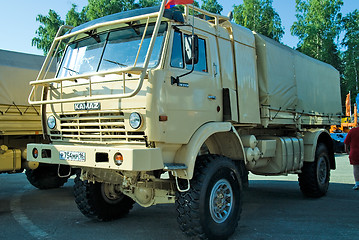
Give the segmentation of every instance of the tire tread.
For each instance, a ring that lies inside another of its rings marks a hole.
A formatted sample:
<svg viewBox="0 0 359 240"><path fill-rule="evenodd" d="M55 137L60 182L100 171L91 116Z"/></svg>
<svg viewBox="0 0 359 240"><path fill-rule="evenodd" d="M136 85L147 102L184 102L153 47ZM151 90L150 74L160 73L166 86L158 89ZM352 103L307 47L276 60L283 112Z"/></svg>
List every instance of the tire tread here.
<svg viewBox="0 0 359 240"><path fill-rule="evenodd" d="M42 190L62 187L67 181L69 177L59 177L57 174L57 166L53 165L47 165L41 164L38 168L34 169L27 169L25 173L27 178L30 183L31 184L35 187Z"/></svg>
<svg viewBox="0 0 359 240"><path fill-rule="evenodd" d="M217 155L202 155L197 158L193 177L191 181L191 188L186 192L181 192L177 191L176 195L176 199L177 221L181 230L189 237L193 238L204 239L211 239L211 237L206 235L205 231L201 223L200 215L201 216L200 204L201 190L203 187L206 176L206 174L211 166L215 161L219 161L232 162L231 160L225 157ZM242 209L242 201L243 200L239 199L239 212L238 217L234 224L233 231L227 235L231 235L237 227L240 216ZM186 187L186 181L179 181L182 189ZM241 199L242 194L240 194Z"/></svg>
<svg viewBox="0 0 359 240"><path fill-rule="evenodd" d="M328 187L325 187L325 189L321 189L317 182L317 174L316 170L317 158L318 158L320 154L325 153L324 154L328 155L328 152L326 147L324 144L320 143L317 148L316 150L315 157L315 161L313 162L305 162L302 169L302 173L298 174L298 179L300 188L303 194L308 197L317 198L324 196L326 194ZM330 175L330 171L328 170L327 175L328 181L329 183ZM327 166L329 169L329 162L327 162Z"/></svg>
<svg viewBox="0 0 359 240"><path fill-rule="evenodd" d="M75 201L79 210L87 217L91 219L102 221L109 221L117 219L122 217L128 214L131 209L133 208L134 202L130 197L124 195L122 201L116 204L111 204L104 202L100 191L101 187L101 183L90 183L87 181L82 181L78 173L75 179L74 191Z"/></svg>

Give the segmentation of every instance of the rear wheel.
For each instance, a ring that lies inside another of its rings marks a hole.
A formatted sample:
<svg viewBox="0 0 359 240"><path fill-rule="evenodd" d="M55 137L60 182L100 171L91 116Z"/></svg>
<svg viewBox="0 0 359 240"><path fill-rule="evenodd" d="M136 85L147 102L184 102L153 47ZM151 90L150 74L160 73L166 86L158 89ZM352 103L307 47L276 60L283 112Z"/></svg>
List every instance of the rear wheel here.
<svg viewBox="0 0 359 240"><path fill-rule="evenodd" d="M125 195L119 191L117 191L116 186L112 184L102 183L90 183L87 181L82 181L80 178L80 174L76 175L74 189L75 201L80 211L86 216L90 218L99 220L104 221L108 221L112 220L117 219L124 216L129 213L133 206L134 202L131 198Z"/></svg>
<svg viewBox="0 0 359 240"><path fill-rule="evenodd" d="M300 173L298 178L301 191L305 196L317 198L323 196L327 193L329 185L330 175L329 155L326 146L322 143L318 144L316 151L314 162L305 162L302 169L302 173Z"/></svg>
<svg viewBox="0 0 359 240"><path fill-rule="evenodd" d="M178 214L177 219L181 229L188 237L196 237L202 239L224 239L233 234L238 224L242 207L242 192L241 179L237 168L231 160L223 156L211 155L204 155L197 158L195 170L193 178L190 182L191 186L190 190L186 192L177 192L176 206Z"/></svg>
<svg viewBox="0 0 359 240"><path fill-rule="evenodd" d="M69 177L59 177L58 174L58 165L42 164L40 164L38 168L34 169L27 169L25 173L29 182L34 186L39 189L45 189L58 188L64 185L67 181Z"/></svg>

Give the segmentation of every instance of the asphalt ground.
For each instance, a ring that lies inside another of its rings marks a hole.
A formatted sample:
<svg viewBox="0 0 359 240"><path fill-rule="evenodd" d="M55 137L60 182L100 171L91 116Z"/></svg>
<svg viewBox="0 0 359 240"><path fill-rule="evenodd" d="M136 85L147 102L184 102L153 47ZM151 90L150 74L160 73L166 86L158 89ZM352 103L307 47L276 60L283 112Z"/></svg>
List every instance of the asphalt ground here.
<svg viewBox="0 0 359 240"><path fill-rule="evenodd" d="M265 240L269 239L282 240L308 240L312 239L339 240L352 240L359 239L359 191L352 190L353 182L352 166L349 164L347 155L336 155L337 170L331 172L331 182L327 196L317 199L305 198L300 192L296 175L273 177L267 177L250 175L250 188L245 192L243 209L239 226L231 239L252 240ZM50 190L38 190L28 183L24 174L0 174L0 239L64 239L68 240L117 239L187 239L180 230L176 221L175 205L161 205L145 208L135 205L127 217L111 222L99 222L89 219L82 215L75 204L72 191L73 179L69 180L62 188Z"/></svg>

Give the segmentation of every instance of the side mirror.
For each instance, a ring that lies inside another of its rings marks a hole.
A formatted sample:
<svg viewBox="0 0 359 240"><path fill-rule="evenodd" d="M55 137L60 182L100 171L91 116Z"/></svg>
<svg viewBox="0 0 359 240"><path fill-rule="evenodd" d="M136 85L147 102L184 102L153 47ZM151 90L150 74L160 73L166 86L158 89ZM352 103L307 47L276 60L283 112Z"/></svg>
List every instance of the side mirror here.
<svg viewBox="0 0 359 240"><path fill-rule="evenodd" d="M198 36L196 35L185 35L185 58L186 64L192 64L192 56L194 59L194 64L197 64L198 62L199 51L198 46Z"/></svg>

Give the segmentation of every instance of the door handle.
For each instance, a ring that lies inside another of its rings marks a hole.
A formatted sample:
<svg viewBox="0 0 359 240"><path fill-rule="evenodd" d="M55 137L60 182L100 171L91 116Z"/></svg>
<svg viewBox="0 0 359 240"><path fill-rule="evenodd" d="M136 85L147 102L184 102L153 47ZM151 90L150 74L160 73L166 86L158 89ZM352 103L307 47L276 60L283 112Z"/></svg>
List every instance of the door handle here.
<svg viewBox="0 0 359 240"><path fill-rule="evenodd" d="M214 77L216 77L218 73L217 67L216 63L213 63L214 73Z"/></svg>

